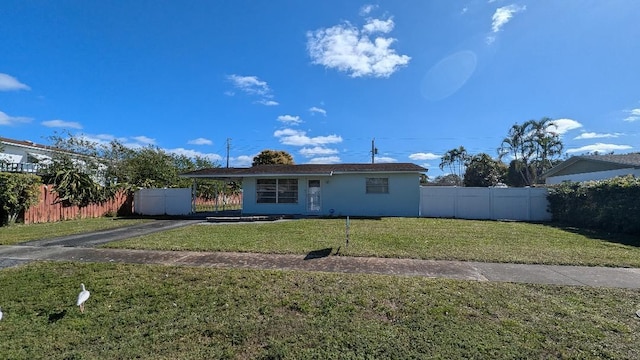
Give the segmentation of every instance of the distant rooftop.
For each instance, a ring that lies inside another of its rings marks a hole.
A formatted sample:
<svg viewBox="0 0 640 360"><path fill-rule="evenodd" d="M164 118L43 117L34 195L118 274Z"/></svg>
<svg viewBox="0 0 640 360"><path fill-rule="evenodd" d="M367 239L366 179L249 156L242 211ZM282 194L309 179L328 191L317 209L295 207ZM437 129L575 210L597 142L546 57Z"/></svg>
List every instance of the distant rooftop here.
<svg viewBox="0 0 640 360"><path fill-rule="evenodd" d="M628 154L616 154L600 155L596 155L578 156L581 158L588 160L604 161L609 162L627 165L636 166L640 166L640 153L630 153Z"/></svg>

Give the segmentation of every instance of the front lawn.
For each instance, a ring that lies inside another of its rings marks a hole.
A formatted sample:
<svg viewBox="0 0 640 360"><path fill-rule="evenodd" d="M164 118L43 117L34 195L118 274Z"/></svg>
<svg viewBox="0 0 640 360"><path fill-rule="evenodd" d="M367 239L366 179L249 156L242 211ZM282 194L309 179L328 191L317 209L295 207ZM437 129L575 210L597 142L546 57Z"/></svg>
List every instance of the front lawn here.
<svg viewBox="0 0 640 360"><path fill-rule="evenodd" d="M0 359L11 359L365 359L441 358L445 359L566 358L640 359L640 321L634 313L640 306L640 292L633 290L473 282L411 277L278 271L226 270L142 265L39 262L0 271L0 305L5 316L0 322ZM82 281L91 293L84 314L80 314L75 302Z"/></svg>
<svg viewBox="0 0 640 360"><path fill-rule="evenodd" d="M268 223L212 224L191 226L108 244L104 247L119 248L208 251L228 251L274 253L305 254L315 250L330 248L342 255L496 262L633 267L640 267L640 239L636 237L559 228L551 225L511 222L418 218L383 218L379 220L350 220L350 244L346 247L345 219L308 219Z"/></svg>

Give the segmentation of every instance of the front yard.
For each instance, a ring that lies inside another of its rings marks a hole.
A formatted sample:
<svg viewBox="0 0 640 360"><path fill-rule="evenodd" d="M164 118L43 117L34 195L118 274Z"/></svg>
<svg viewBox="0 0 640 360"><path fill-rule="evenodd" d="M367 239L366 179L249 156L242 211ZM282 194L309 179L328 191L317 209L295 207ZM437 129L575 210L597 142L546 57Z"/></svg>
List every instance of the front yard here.
<svg viewBox="0 0 640 360"><path fill-rule="evenodd" d="M0 359L73 359L135 358L146 359L382 359L459 358L502 359L529 358L640 359L640 318L635 314L640 308L639 290L478 282L416 277L287 271L231 270L167 266L69 262L35 262L0 271L0 307L5 315L0 322ZM637 238L560 228L549 225L508 222L437 219L384 218L379 220L351 220L349 247L345 243L345 219L298 220L269 223L195 225L110 244L108 247L214 251L246 251L303 254L328 247L342 255L618 266L640 267L640 245ZM77 221L0 229L0 242L7 243L47 238L125 224L124 220ZM83 315L74 304L82 282L91 293Z"/></svg>
<svg viewBox="0 0 640 360"><path fill-rule="evenodd" d="M496 262L629 267L640 267L640 239L636 237L573 229L565 229L546 224L510 222L415 218L383 218L379 220L350 220L350 243L346 246L345 219L310 219L265 223L219 224L196 225L108 244L104 247L119 248L208 251L227 251L302 254L315 250L330 248L342 255Z"/></svg>

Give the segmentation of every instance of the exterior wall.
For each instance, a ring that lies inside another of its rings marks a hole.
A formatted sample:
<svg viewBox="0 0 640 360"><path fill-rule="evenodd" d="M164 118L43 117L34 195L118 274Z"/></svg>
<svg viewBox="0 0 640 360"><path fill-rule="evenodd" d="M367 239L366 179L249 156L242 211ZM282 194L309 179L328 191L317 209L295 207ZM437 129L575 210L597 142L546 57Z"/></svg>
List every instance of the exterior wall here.
<svg viewBox="0 0 640 360"><path fill-rule="evenodd" d="M377 174L336 174L332 176L298 177L298 204L256 204L256 178L245 178L243 182L243 214L268 214L338 216L419 216L419 178L418 174L375 173ZM389 177L389 194L366 194L366 177ZM307 211L308 180L320 180L320 211ZM286 176L280 178L292 178Z"/></svg>
<svg viewBox="0 0 640 360"><path fill-rule="evenodd" d="M549 177L545 179L545 183L548 185L560 184L564 181L580 182L584 181L597 180L603 180L611 178L618 176L633 175L640 178L640 169L626 168L628 169L620 169L614 170L593 172L573 174Z"/></svg>
<svg viewBox="0 0 640 360"><path fill-rule="evenodd" d="M0 159L1 159L9 163L7 170L9 171L30 172L34 172L38 169L39 164L29 162L29 154L34 155L46 162L46 159L51 158L51 152L42 149L37 147L31 147L14 144L2 141L2 151L0 154Z"/></svg>
<svg viewBox="0 0 640 360"><path fill-rule="evenodd" d="M334 210L333 215L347 216L419 216L420 189L418 174L401 174L361 174L337 175L330 178L328 184L323 183L323 212ZM389 192L385 194L366 194L366 177L388 177Z"/></svg>
<svg viewBox="0 0 640 360"><path fill-rule="evenodd" d="M544 221L551 220L551 215L547 210L548 205L546 188L493 188L425 186L420 188L421 207L420 216L425 217L437 217L471 219L517 220L524 221Z"/></svg>

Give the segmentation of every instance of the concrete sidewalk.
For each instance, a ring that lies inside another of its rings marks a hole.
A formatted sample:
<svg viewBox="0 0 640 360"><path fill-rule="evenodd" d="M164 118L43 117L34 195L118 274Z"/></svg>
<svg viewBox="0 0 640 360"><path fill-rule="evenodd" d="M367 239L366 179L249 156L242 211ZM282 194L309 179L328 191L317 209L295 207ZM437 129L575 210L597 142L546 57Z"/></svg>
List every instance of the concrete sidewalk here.
<svg viewBox="0 0 640 360"><path fill-rule="evenodd" d="M81 247L49 246L0 246L0 268L17 265L36 260L61 261L104 262L223 268L233 268L358 273L429 277L479 281L487 281L622 288L640 289L640 269L573 266L534 265L403 259L352 257L331 255L325 256L316 256L215 252L167 251L110 249L100 249Z"/></svg>

